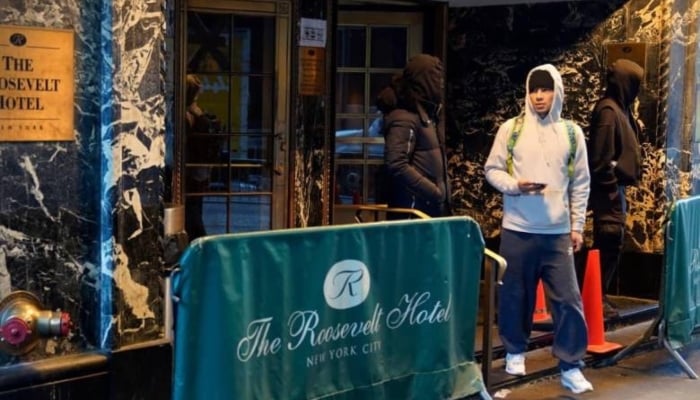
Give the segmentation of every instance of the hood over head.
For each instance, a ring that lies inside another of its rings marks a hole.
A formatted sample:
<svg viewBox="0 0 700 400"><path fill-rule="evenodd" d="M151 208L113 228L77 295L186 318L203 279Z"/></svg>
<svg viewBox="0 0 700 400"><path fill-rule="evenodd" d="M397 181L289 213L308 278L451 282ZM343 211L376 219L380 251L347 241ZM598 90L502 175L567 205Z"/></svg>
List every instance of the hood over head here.
<svg viewBox="0 0 700 400"><path fill-rule="evenodd" d="M437 110L439 105L443 102L444 76L444 70L442 62L436 57L426 54L419 54L410 59L401 73L393 77L392 84L380 92L377 99L377 105L380 111L387 112L397 108L404 108L415 111L418 103L422 105L429 110Z"/></svg>
<svg viewBox="0 0 700 400"><path fill-rule="evenodd" d="M528 93L532 92L539 88L543 89L554 90L554 82L552 77L549 72L541 69L537 70L534 70L530 75L528 83Z"/></svg>
<svg viewBox="0 0 700 400"><path fill-rule="evenodd" d="M627 109L633 103L639 92L640 87L644 74L644 69L636 63L627 59L618 59L613 64L608 67L607 78L607 87L605 96L613 99L625 109Z"/></svg>
<svg viewBox="0 0 700 400"><path fill-rule="evenodd" d="M537 84L549 83L549 81L543 73L548 74L551 78L553 85L554 96L552 105L547 118L551 118L552 122L556 122L560 119L563 106L564 96L564 90L562 78L557 69L552 64L543 64L532 69L528 74L525 86L526 90L525 101L525 107L524 112L527 118L539 119L533 105L531 104L529 96L529 89L533 86L537 86Z"/></svg>

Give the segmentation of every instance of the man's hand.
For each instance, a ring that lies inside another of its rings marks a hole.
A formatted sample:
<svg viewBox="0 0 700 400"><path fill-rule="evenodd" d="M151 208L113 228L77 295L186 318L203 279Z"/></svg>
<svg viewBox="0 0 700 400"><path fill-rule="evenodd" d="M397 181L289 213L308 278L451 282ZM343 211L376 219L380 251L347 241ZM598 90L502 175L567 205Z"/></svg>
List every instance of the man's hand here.
<svg viewBox="0 0 700 400"><path fill-rule="evenodd" d="M571 236L572 247L573 247L574 252L580 251L583 245L583 237L581 232L572 231L570 236Z"/></svg>

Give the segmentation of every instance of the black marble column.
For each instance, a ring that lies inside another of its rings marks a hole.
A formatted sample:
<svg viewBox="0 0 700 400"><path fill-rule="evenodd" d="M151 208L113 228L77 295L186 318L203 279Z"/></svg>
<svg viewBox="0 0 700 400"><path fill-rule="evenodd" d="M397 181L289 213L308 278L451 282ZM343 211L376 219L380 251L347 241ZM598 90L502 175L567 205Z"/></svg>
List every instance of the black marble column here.
<svg viewBox="0 0 700 400"><path fill-rule="evenodd" d="M294 118L296 122L292 142L292 168L293 182L291 211L293 216L291 227L305 227L329 224L332 173L330 154L334 151L330 145L329 134L332 130L333 122L331 116L330 106L333 99L329 98L332 73L327 73L324 90L318 95L300 95L296 88L292 88L292 104L294 104ZM334 48L332 42L334 35L331 8L334 2L330 0L299 0L294 2L296 7L295 18L310 18L323 20L327 22L328 41L325 50L326 71L330 71L331 62L334 55L330 50ZM292 60L297 64L293 69L294 73L299 73L300 69L298 52L302 50L299 46L299 28L294 29L293 52ZM292 82L298 84L299 80L293 77Z"/></svg>
<svg viewBox="0 0 700 400"><path fill-rule="evenodd" d="M96 2L87 0L75 2L57 0L48 2L4 2L0 16L0 24L75 30L75 99L66 99L74 103L76 140L68 142L0 142L0 299L15 290L27 290L37 295L47 309L60 309L71 314L74 326L69 337L45 339L32 353L15 360L0 354L0 365L96 349L110 349L162 336L161 246L162 190L161 178L164 159L164 72L162 67L164 24L163 2Z"/></svg>

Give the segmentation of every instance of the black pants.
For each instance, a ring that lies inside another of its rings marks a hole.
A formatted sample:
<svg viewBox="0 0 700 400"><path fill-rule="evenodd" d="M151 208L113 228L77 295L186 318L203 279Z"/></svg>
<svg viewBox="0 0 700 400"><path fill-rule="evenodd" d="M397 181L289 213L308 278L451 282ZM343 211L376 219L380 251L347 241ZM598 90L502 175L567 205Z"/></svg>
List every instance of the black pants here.
<svg viewBox="0 0 700 400"><path fill-rule="evenodd" d="M604 222L598 225L594 230L594 246L600 251L600 260L603 282L602 282L604 294L609 293L613 279L619 265L624 235L624 225Z"/></svg>
<svg viewBox="0 0 700 400"><path fill-rule="evenodd" d="M612 200L606 193L598 193L592 190L591 197L591 203L593 211L593 222L594 248L599 250L602 278L603 294L609 294L615 274L619 265L622 251L625 232L625 226L627 207L624 187L620 186L616 195Z"/></svg>

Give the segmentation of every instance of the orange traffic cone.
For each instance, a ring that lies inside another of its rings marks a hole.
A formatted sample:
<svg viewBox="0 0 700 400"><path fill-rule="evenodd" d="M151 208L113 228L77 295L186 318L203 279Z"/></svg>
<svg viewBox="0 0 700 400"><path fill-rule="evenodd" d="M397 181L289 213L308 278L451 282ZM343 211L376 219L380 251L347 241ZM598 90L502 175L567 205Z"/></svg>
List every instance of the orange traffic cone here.
<svg viewBox="0 0 700 400"><path fill-rule="evenodd" d="M545 293L543 287L542 281L540 280L537 287L536 302L535 308L533 314L533 322L542 322L551 319L551 317L547 309Z"/></svg>
<svg viewBox="0 0 700 400"><path fill-rule="evenodd" d="M584 315L587 323L588 345L587 349L589 352L601 354L610 352L619 349L622 345L612 342L605 342L602 294L602 289L599 250L593 249L588 252L582 295Z"/></svg>

